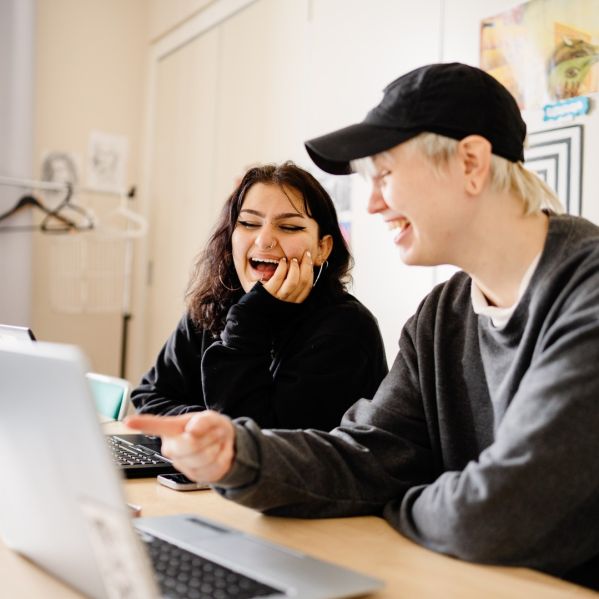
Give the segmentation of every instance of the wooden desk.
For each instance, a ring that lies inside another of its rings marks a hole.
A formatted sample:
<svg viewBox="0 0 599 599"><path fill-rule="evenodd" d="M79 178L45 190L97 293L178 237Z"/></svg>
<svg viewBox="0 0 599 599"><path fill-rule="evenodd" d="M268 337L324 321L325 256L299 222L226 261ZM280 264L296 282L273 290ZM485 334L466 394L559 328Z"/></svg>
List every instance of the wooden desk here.
<svg viewBox="0 0 599 599"><path fill-rule="evenodd" d="M129 502L142 505L142 515L149 516L183 513L196 513L256 535L356 570L382 578L386 583L385 589L374 595L372 599L427 598L498 598L513 599L583 597L598 599L597 593L527 569L483 566L466 563L434 553L416 545L396 532L381 518L369 517L317 520L303 520L268 517L225 500L212 491L177 492L156 483L153 478L125 481L125 491ZM12 599L72 599L80 596L23 558L14 554L0 542L0 596Z"/></svg>

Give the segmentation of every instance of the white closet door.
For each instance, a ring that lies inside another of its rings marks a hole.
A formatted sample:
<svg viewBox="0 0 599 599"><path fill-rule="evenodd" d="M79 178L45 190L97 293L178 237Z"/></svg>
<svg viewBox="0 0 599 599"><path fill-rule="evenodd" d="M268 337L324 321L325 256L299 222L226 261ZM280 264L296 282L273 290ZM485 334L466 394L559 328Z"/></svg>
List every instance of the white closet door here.
<svg viewBox="0 0 599 599"><path fill-rule="evenodd" d="M258 162L278 161L303 155L301 128L304 99L301 82L306 6L305 0L259 0L233 15L215 27L194 38L161 60L157 68L153 125L151 173L149 182L151 233L149 248L151 267L151 283L148 287L145 348L147 365L151 364L184 310L183 297L193 259L206 241L224 202L233 189L234 181L248 165Z"/></svg>
<svg viewBox="0 0 599 599"><path fill-rule="evenodd" d="M189 42L161 60L157 67L153 132L151 149L150 200L149 279L146 318L146 364L152 364L160 348L177 323L184 310L184 294L192 264L198 252L204 245L214 224L213 219L214 146L219 28L214 28Z"/></svg>

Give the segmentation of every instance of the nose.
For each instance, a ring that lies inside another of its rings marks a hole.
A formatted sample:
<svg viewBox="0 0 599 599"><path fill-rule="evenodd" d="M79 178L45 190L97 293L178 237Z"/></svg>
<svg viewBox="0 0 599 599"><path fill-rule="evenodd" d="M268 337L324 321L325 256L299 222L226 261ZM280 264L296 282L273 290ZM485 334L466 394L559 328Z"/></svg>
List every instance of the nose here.
<svg viewBox="0 0 599 599"><path fill-rule="evenodd" d="M368 201L367 208L368 213L375 214L384 211L388 209L388 207L381 192L380 186L373 182L370 196Z"/></svg>
<svg viewBox="0 0 599 599"><path fill-rule="evenodd" d="M271 250L276 246L277 242L276 238L272 234L272 233L268 228L264 227L257 236L254 243L259 249L264 250Z"/></svg>

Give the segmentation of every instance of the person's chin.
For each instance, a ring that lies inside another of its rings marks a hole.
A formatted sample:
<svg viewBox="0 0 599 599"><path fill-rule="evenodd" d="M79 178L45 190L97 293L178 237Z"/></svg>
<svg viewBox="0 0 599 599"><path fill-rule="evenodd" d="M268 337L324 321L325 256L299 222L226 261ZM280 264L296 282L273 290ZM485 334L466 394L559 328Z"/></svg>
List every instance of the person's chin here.
<svg viewBox="0 0 599 599"><path fill-rule="evenodd" d="M422 266L424 265L422 261L412 247L407 247L397 246L397 247L401 261L406 265L411 266Z"/></svg>
<svg viewBox="0 0 599 599"><path fill-rule="evenodd" d="M247 280L245 281L241 281L241 286L244 292L246 293L248 292L259 282L255 280L251 281Z"/></svg>

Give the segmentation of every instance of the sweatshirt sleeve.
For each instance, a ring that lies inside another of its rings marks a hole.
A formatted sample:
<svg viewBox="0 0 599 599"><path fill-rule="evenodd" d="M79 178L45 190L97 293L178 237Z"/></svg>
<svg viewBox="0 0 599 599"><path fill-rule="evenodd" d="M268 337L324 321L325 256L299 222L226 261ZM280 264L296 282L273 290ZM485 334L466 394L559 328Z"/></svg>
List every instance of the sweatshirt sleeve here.
<svg viewBox="0 0 599 599"><path fill-rule="evenodd" d="M431 480L434 466L427 428L416 382L417 377L406 357L411 348L406 341L404 351L399 354L390 372L371 401L360 400L347 411L339 427L329 433L315 430L298 431L262 430L251 420L237 419L236 461L230 473L217 484L217 490L225 496L247 506L272 514L296 517L333 517L363 514L381 514L385 505L394 498L401 499L409 488Z"/></svg>
<svg viewBox="0 0 599 599"><path fill-rule="evenodd" d="M382 341L374 318L356 302L310 309L307 305L280 301L268 293L262 285L258 284L230 309L221 339L207 348L202 361L202 383L206 406L234 417L248 416L265 428L316 428L327 431L338 425L344 412L360 397L372 397L386 372L386 363ZM276 348L277 356L273 362L273 338L285 327L287 332L282 346Z"/></svg>
<svg viewBox="0 0 599 599"><path fill-rule="evenodd" d="M141 382L131 393L132 402L138 412L162 415L177 415L206 409L204 401L200 375L200 367L202 351L202 332L196 330L194 324L188 317L184 316L161 350L154 365L142 378Z"/></svg>
<svg viewBox="0 0 599 599"><path fill-rule="evenodd" d="M386 517L410 538L434 550L477 562L527 566L560 574L598 554L599 542L599 379L597 372L599 361L599 290L595 283L571 295L565 306L556 306L559 315L544 332L531 363L496 431L494 442L461 471L447 471L431 484L411 489L402 500L393 502L386 507Z"/></svg>

